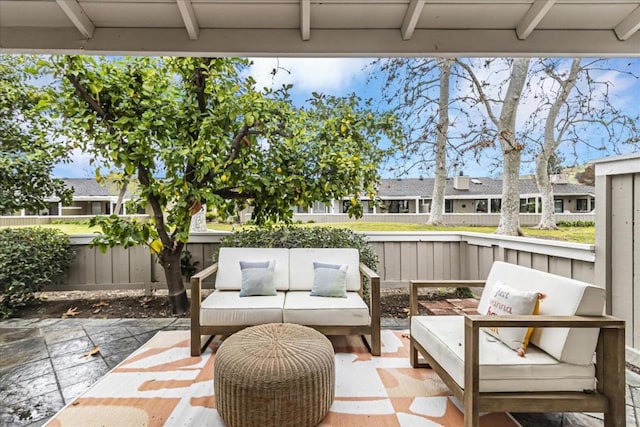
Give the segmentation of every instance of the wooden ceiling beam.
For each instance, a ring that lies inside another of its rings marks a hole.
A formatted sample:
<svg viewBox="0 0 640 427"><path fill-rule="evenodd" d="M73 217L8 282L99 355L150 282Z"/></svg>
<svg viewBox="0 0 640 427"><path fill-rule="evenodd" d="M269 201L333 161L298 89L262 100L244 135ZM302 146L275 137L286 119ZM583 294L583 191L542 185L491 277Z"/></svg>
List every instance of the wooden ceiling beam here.
<svg viewBox="0 0 640 427"><path fill-rule="evenodd" d="M197 40L199 37L200 28L197 19L191 0L177 0L177 4L188 34L191 40Z"/></svg>
<svg viewBox="0 0 640 427"><path fill-rule="evenodd" d="M310 40L310 14L311 16L310 7L310 0L300 0L300 27L301 37L304 42Z"/></svg>
<svg viewBox="0 0 640 427"><path fill-rule="evenodd" d="M640 6L637 8L615 27L614 31L619 40L624 41L628 39L637 32L640 28Z"/></svg>
<svg viewBox="0 0 640 427"><path fill-rule="evenodd" d="M516 30L517 37L521 40L526 40L543 18L553 6L556 0L536 0L529 9L517 27Z"/></svg>
<svg viewBox="0 0 640 427"><path fill-rule="evenodd" d="M425 0L411 0L406 11L401 28L401 32L403 40L408 40L412 37L421 14L424 6Z"/></svg>
<svg viewBox="0 0 640 427"><path fill-rule="evenodd" d="M95 30L95 25L89 18L85 12L79 4L77 0L55 0L58 5L72 22L81 34L87 39L91 39Z"/></svg>

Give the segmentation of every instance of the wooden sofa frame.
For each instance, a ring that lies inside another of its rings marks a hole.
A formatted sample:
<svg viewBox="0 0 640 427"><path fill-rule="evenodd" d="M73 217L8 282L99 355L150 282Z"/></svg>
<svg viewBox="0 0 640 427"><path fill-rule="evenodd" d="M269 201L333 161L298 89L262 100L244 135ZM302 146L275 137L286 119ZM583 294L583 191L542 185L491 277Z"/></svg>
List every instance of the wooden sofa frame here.
<svg viewBox="0 0 640 427"><path fill-rule="evenodd" d="M410 343L410 362L413 367L431 367L443 380L456 396L464 405L464 427L479 427L479 412L604 412L604 426L609 427L617 427L625 425L625 321L609 316L496 316L466 315L464 337L464 388L460 387L449 373L439 365L424 347L411 336ZM480 328L497 327L551 327L600 328L595 359L597 385L595 391L575 392L497 392L483 393L479 391L479 338ZM486 281L464 280L410 281L410 316L418 315L418 288L467 287L484 287ZM426 363L418 361L419 354L425 359Z"/></svg>
<svg viewBox="0 0 640 427"><path fill-rule="evenodd" d="M380 327L380 279L379 275L361 262L359 266L361 286L359 292L362 297L363 290L363 279L368 278L370 285L369 300L370 324L359 326L338 326L304 325L315 329L326 335L361 335L370 340L365 340L373 356L379 356L381 350ZM218 262L201 271L190 278L191 295L191 356L200 356L206 342L202 341L202 336L229 335L252 325L215 326L211 325L200 325L201 290L203 281L210 277L218 271Z"/></svg>

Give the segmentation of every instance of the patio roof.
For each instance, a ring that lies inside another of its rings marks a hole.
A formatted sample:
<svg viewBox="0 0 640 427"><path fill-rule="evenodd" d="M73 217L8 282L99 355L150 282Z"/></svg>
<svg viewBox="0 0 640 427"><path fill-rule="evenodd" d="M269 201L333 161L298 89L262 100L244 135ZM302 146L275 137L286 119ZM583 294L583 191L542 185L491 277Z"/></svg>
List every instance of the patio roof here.
<svg viewBox="0 0 640 427"><path fill-rule="evenodd" d="M635 0L301 0L0 0L0 52L46 52L117 54L177 54L234 56L506 56L640 56L640 2Z"/></svg>

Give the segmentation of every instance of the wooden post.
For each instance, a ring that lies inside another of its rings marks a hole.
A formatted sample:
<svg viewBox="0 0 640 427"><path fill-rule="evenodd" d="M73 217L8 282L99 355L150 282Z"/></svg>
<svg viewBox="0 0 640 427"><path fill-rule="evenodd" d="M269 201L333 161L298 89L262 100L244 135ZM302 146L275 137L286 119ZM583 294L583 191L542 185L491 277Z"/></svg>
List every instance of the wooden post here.
<svg viewBox="0 0 640 427"><path fill-rule="evenodd" d="M626 321L626 345L640 350L640 294L633 289L640 289L640 247L640 242L633 237L640 235L640 154L606 158L595 162L596 188L596 256L594 272L596 285L606 288L606 312Z"/></svg>
<svg viewBox="0 0 640 427"><path fill-rule="evenodd" d="M465 346L464 353L465 366L464 385L464 427L479 427L479 332L479 328L473 326L471 318L465 317L465 333L464 342Z"/></svg>

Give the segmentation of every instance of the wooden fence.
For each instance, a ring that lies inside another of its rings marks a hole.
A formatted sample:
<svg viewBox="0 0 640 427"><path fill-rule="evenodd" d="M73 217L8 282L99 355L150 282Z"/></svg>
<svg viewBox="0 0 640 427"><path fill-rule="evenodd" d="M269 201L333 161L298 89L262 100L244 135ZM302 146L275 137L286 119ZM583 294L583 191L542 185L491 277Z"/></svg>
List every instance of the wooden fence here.
<svg viewBox="0 0 640 427"><path fill-rule="evenodd" d="M548 240L490 235L478 233L452 232L420 232L408 233L388 232L364 233L380 258L378 271L382 279L382 285L388 287L406 287L411 279L481 279L486 277L493 261L502 260L586 281L593 283L594 245L566 243ZM78 254L64 284L52 289L67 290L114 289L143 289L147 291L165 287L164 272L148 250L140 247L127 249L117 248L110 249L104 254L89 245L92 235L71 237L72 243ZM213 254L225 233L204 233L192 235L188 248L199 270L211 265Z"/></svg>
<svg viewBox="0 0 640 427"><path fill-rule="evenodd" d="M93 215L80 215L70 216L64 215L66 216L0 216L0 227L5 226L31 226L51 224L59 221L62 222L83 222L93 218ZM149 215L143 214L145 215L123 215L122 218L136 218L139 220L144 221L148 219Z"/></svg>

